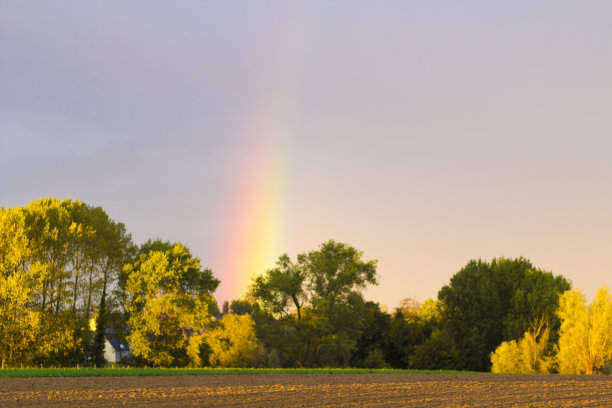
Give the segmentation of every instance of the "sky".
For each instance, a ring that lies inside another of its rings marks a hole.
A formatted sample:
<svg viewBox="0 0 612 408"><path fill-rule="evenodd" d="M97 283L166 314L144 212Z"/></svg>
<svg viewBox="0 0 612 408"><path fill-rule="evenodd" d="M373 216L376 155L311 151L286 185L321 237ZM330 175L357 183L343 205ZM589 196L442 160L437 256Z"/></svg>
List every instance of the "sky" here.
<svg viewBox="0 0 612 408"><path fill-rule="evenodd" d="M243 297L252 277L272 267L282 252L294 258L330 239L347 243L363 252L363 259L378 259L379 285L365 289L365 297L393 308L406 296L422 301L435 296L470 259L524 256L539 268L565 276L591 300L599 286L612 284L612 1L311 1L305 2L107 1L103 2L0 0L0 207L22 206L41 197L73 198L105 209L113 220L124 223L137 245L152 237L183 243L222 281L215 295L219 302Z"/></svg>

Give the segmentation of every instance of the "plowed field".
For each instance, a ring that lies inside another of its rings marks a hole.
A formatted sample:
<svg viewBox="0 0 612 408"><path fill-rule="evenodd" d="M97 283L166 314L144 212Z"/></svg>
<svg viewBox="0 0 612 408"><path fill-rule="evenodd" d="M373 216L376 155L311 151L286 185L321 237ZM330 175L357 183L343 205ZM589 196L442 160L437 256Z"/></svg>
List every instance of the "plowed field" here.
<svg viewBox="0 0 612 408"><path fill-rule="evenodd" d="M0 379L0 407L42 406L146 406L204 406L227 407L239 406L258 407L313 407L324 406L347 407L585 407L612 407L612 376L511 375L471 374L386 374L294 375L281 374L277 375L249 375L150 377L56 378Z"/></svg>

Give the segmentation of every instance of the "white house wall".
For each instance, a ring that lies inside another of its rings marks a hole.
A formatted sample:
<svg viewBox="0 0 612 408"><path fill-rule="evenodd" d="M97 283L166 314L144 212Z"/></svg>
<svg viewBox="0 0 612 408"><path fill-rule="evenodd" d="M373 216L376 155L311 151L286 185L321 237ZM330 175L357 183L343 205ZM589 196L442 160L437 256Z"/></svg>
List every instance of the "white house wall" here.
<svg viewBox="0 0 612 408"><path fill-rule="evenodd" d="M105 339L104 356L107 362L112 363L116 363L117 361L115 350L111 344L107 339Z"/></svg>

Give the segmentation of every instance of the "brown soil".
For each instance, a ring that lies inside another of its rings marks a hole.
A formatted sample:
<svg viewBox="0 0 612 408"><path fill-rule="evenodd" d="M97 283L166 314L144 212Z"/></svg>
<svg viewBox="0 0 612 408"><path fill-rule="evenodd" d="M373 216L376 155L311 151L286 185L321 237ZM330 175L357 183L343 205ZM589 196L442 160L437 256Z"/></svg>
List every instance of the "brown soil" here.
<svg viewBox="0 0 612 408"><path fill-rule="evenodd" d="M94 406L98 407L117 406L204 406L227 407L239 406L258 407L316 407L323 406L346 407L552 407L612 407L612 376L511 375L472 374L360 374L356 375L339 374L335 375L242 375L153 377L59 378L0 379L0 407L43 406Z"/></svg>

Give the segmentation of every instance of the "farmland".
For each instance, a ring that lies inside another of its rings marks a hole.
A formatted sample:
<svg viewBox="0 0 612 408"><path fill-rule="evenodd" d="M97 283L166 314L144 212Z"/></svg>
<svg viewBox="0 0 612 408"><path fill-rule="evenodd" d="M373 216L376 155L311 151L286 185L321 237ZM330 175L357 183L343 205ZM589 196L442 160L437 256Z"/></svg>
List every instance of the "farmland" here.
<svg viewBox="0 0 612 408"><path fill-rule="evenodd" d="M120 405L159 406L192 406L309 407L313 406L362 407L388 406L421 407L503 406L558 407L612 406L612 376L520 375L468 374L422 374L378 373L348 374L330 374L202 375L196 376L116 377L0 378L0 405L8 407L27 406L116 406Z"/></svg>

